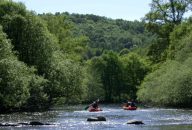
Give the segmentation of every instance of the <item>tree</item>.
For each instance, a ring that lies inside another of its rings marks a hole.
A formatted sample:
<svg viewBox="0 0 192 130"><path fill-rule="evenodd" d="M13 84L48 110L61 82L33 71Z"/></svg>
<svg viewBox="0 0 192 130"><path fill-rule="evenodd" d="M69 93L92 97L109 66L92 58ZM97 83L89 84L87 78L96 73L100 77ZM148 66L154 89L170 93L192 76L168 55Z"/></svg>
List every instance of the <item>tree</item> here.
<svg viewBox="0 0 192 130"><path fill-rule="evenodd" d="M111 51L110 52L106 52L106 53L99 57L95 58L92 59L92 69L96 71L100 74L102 84L105 94L105 101L110 102L120 100L121 97L120 96L122 91L121 87L122 87L121 83L122 75L122 66L117 54Z"/></svg>
<svg viewBox="0 0 192 130"><path fill-rule="evenodd" d="M10 42L10 40L6 39L6 35L2 32L2 29L0 25L0 52L1 56L0 61L0 105L1 103L0 110L1 112L8 111L16 108L19 109L25 104L30 95L29 94L29 82L33 73L34 70L29 68L22 62L18 61L16 57L12 51L12 46Z"/></svg>
<svg viewBox="0 0 192 130"><path fill-rule="evenodd" d="M150 12L146 14L145 18L146 22L146 28L150 31L157 34L158 35L158 39L151 45L149 49L148 56L150 56L153 62L154 61L156 63L161 61L165 61L166 57L167 57L166 50L168 47L170 43L169 42L169 36L172 31L173 31L174 27L182 22L184 13L185 13L190 10L192 5L192 1L190 0L152 0L151 6L151 10Z"/></svg>
<svg viewBox="0 0 192 130"><path fill-rule="evenodd" d="M77 36L72 33L72 32L74 29L75 28L74 23L72 23L66 14L58 14L56 13L55 15L51 14L46 14L38 15L46 21L48 30L53 34L55 35L58 40L60 47L64 53L72 55L71 56L70 58L75 60L80 61L84 58L87 50L87 41L88 41L87 37L83 36L84 35Z"/></svg>
<svg viewBox="0 0 192 130"><path fill-rule="evenodd" d="M191 103L192 99L192 86L191 88L192 82L192 74L191 65L192 61L190 57L186 62L188 62L186 66L186 63L183 64L176 61L168 61L163 64L160 68L151 73L147 76L146 77L139 90L137 94L140 101L147 103L149 103L161 106L187 107L191 107L190 101Z"/></svg>
<svg viewBox="0 0 192 130"><path fill-rule="evenodd" d="M183 18L184 13L185 13L190 10L192 5L192 1L190 0L152 0L151 6L151 10L148 14L147 13L145 18L150 22L148 23L154 23L160 25L170 23L176 24L180 24Z"/></svg>
<svg viewBox="0 0 192 130"><path fill-rule="evenodd" d="M0 106L0 110L1 112L14 111L22 109L29 110L34 110L36 111L41 109L47 107L47 97L44 89L47 84L47 80L46 80L42 77L35 75L36 70L34 68L30 68L24 63L18 60L14 52L12 51L13 47L10 41L6 37L6 36L2 31L1 25L0 27L0 56L1 54L0 61L0 102L2 105Z"/></svg>
<svg viewBox="0 0 192 130"><path fill-rule="evenodd" d="M38 75L31 75L31 77L26 84L28 91L29 96L26 99L25 108L39 109L43 108L47 105L47 101L51 101L49 103L55 99L65 98L66 103L76 102L80 102L83 98L84 94L84 88L82 84L84 76L84 70L82 66L76 61L71 59L76 59L77 55L84 53L84 49L87 44L81 43L87 39L82 37L78 37L77 39L67 35L67 32L71 30L63 22L64 18L62 17L55 20L56 15L48 25L50 30L55 33L55 36L48 31L47 25L44 20L34 14L29 12L22 8L16 3L9 1L11 2L0 3L1 18L0 22L3 26L4 31L12 42L14 51L16 51L19 60L26 63L28 66L36 68L35 73ZM10 50L7 51L6 48L10 48L13 49L11 45L5 47L6 43L1 45L3 47L2 52L2 56L7 55ZM67 39L70 46L66 44L66 48L60 45ZM58 22L55 27L59 27L56 29L50 25L55 22ZM67 36L62 39L62 35ZM76 52L71 54L66 52ZM8 11L4 9L8 8ZM4 42L4 39L1 40ZM65 52L63 51L65 48Z"/></svg>
<svg viewBox="0 0 192 130"><path fill-rule="evenodd" d="M99 99L103 100L105 96L104 91L105 93L104 88L101 80L101 76L97 69L94 68L92 59L88 61L87 62L87 69L86 69L87 71L85 81L85 83L87 87L87 100L85 101L93 101L99 98Z"/></svg>
<svg viewBox="0 0 192 130"><path fill-rule="evenodd" d="M13 47L11 43L10 44L10 40L6 39L6 35L2 32L2 26L0 26L0 57L1 55L0 60L1 60L5 58L12 57L14 55L12 51Z"/></svg>
<svg viewBox="0 0 192 130"><path fill-rule="evenodd" d="M45 73L47 73L47 79L50 81L46 89L46 93L48 94L50 103L54 103L58 101L60 99L64 99L63 103L70 103L81 102L85 93L85 87L82 85L84 77L84 70L82 66L80 66L80 64L70 59L69 59L59 51L57 51L56 53L55 51L51 61L49 70Z"/></svg>
<svg viewBox="0 0 192 130"><path fill-rule="evenodd" d="M145 15L145 20L147 23L146 25L147 29L158 34L161 38L168 38L169 34L173 29L174 26L179 24L181 23L183 19L183 15L190 10L191 10L192 2L191 0L152 0L151 7L151 11Z"/></svg>
<svg viewBox="0 0 192 130"><path fill-rule="evenodd" d="M19 60L23 61L24 62L30 66L35 66L37 69L40 75L41 75L45 74L50 62L51 56L52 58L53 53L57 48L58 47L56 39L49 32L42 20L36 16L30 14L24 17L20 15L15 15L11 17L6 17L8 18L4 19L6 22L4 25L4 30L7 34L9 39L11 39L14 46L14 48L19 54Z"/></svg>
<svg viewBox="0 0 192 130"><path fill-rule="evenodd" d="M2 22L3 17L7 15L13 16L16 15L20 15L25 16L27 14L25 5L22 3L21 2L17 3L13 2L9 0L1 0L0 3L0 22Z"/></svg>
<svg viewBox="0 0 192 130"><path fill-rule="evenodd" d="M192 20L190 19L186 20L188 21L183 22L178 26L174 29L174 30L170 35L170 44L168 52L168 58L171 59L178 59L182 60L182 61L186 59L191 51L190 52L191 47L190 46L192 45L190 45L192 30Z"/></svg>
<svg viewBox="0 0 192 130"><path fill-rule="evenodd" d="M24 106L25 109L32 111L41 111L46 109L50 107L48 103L48 96L45 92L47 91L45 90L48 84L48 80L47 80L42 77L35 75L34 74L31 78L31 80L29 82L29 92L30 96L27 100L27 102Z"/></svg>
<svg viewBox="0 0 192 130"><path fill-rule="evenodd" d="M147 74L149 72L150 68L146 60L142 58L138 55L134 53L130 53L126 55L124 55L121 57L121 61L123 65L123 80L124 84L123 89L124 91L122 92L126 94L130 97L128 98L136 99L136 94L137 90L144 78Z"/></svg>

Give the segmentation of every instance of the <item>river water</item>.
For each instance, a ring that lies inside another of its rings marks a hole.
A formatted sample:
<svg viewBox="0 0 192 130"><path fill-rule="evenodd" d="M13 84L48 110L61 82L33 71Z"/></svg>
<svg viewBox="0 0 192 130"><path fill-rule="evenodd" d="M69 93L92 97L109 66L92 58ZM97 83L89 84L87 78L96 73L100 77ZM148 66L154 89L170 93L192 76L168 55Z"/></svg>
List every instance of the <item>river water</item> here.
<svg viewBox="0 0 192 130"><path fill-rule="evenodd" d="M64 107L56 108L46 112L40 112L30 113L22 112L24 113L2 114L0 116L0 123L14 123L25 122L36 121L53 124L48 126L28 126L6 127L0 127L0 130L66 130L106 130L128 130L126 129L135 130L188 130L192 129L192 110L174 109L152 108L141 108L135 111L130 111L124 110L118 105L100 105L103 111L99 112L89 112L82 109L86 106L78 106ZM105 122L86 122L87 118L96 116L102 116L106 117L107 121ZM144 125L140 125L126 124L130 120L139 120L143 121Z"/></svg>

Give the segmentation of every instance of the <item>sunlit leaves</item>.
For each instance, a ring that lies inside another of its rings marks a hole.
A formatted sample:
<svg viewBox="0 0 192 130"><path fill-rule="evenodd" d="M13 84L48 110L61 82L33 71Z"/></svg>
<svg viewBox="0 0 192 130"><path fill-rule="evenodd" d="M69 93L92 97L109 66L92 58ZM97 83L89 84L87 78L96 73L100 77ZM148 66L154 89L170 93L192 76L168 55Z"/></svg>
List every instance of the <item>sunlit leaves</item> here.
<svg viewBox="0 0 192 130"><path fill-rule="evenodd" d="M146 60L142 58L138 55L133 53L129 53L131 54L123 55L121 58L121 60L123 64L123 71L124 87L124 92L129 93L127 94L131 97L129 98L135 99L136 97L136 93L139 85L140 85L144 78L146 76L150 69L149 65Z"/></svg>
<svg viewBox="0 0 192 130"><path fill-rule="evenodd" d="M181 64L179 62L173 61L168 61L168 62L164 64L161 68L147 76L139 91L138 92L138 99L142 101L162 106L162 105L169 106L186 107L191 105L188 103L192 101L192 88L191 86L192 82L191 75L192 77L192 72L191 68Z"/></svg>
<svg viewBox="0 0 192 130"><path fill-rule="evenodd" d="M25 65L25 64L20 62L15 59L13 59L7 58L9 59L4 59L0 61L0 79L1 77L0 86L0 98L1 106L0 108L4 110L8 110L12 108L20 108L26 101L29 96L29 89L28 87L30 79L30 76L32 72L30 72L30 68L29 70Z"/></svg>
<svg viewBox="0 0 192 130"><path fill-rule="evenodd" d="M5 58L9 58L7 57L13 56L12 47L13 49L12 43L11 45L10 40L6 39L6 35L3 33L2 32L2 28L0 25L0 60L4 59Z"/></svg>

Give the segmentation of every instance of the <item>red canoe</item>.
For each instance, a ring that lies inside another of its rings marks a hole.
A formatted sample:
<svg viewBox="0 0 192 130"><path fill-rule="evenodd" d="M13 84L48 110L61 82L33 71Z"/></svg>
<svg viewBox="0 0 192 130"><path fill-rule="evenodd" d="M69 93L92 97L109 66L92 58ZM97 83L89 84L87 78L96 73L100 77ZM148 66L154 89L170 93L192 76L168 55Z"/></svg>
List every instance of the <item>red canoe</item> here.
<svg viewBox="0 0 192 130"><path fill-rule="evenodd" d="M123 106L123 109L126 110L136 110L137 108L138 107L133 107L129 106L127 107Z"/></svg>
<svg viewBox="0 0 192 130"><path fill-rule="evenodd" d="M97 108L89 107L88 111L91 112L95 112L102 111L102 109L101 108Z"/></svg>

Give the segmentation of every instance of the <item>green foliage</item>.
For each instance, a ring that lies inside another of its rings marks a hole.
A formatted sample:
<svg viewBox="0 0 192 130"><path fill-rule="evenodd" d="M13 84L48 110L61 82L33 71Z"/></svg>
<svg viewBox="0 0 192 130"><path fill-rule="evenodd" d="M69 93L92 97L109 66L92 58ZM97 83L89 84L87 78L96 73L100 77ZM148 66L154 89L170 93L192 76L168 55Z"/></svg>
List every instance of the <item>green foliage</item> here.
<svg viewBox="0 0 192 130"><path fill-rule="evenodd" d="M161 106L164 105L164 106L185 107L191 107L191 100L192 95L191 91L192 91L191 85L192 81L191 76L192 72L191 67L192 63L191 59L192 55L191 51L192 31L191 21L190 19L180 24L180 25L174 28L174 30L170 35L170 44L169 48L166 53L167 53L168 57L167 61L158 68L153 72L146 77L138 92L138 99L141 101Z"/></svg>
<svg viewBox="0 0 192 130"><path fill-rule="evenodd" d="M4 29L8 36L12 41L15 50L18 51L19 55L19 59L23 61L28 64L28 65L37 67L39 74L44 74L50 62L50 59L52 56L53 51L56 50L57 46L57 42L56 40L48 31L42 20L41 20L35 16L31 15L29 15L25 17L18 15L16 15L8 19L6 19L6 24L8 25L4 25Z"/></svg>
<svg viewBox="0 0 192 130"><path fill-rule="evenodd" d="M169 43L168 39L160 38L158 40L154 41L154 43L150 45L147 53L148 58L154 63L159 63L165 61L166 57L165 58L166 49L168 48L169 44Z"/></svg>
<svg viewBox="0 0 192 130"><path fill-rule="evenodd" d="M45 79L44 79L34 75L34 69L30 68L29 68L23 63L17 60L17 59L12 51L12 46L10 42L10 40L6 39L6 35L2 32L2 28L0 28L0 52L1 56L0 63L0 100L1 106L0 108L1 112L10 111L14 111L25 108L39 110L40 105L41 103L41 107L44 106L42 100L37 100L37 98L39 99L43 97L43 91L45 90L42 90L40 84L43 85L43 82L45 82ZM33 106L29 106L32 104L33 102ZM27 108L26 104L28 104Z"/></svg>
<svg viewBox="0 0 192 130"><path fill-rule="evenodd" d="M72 33L71 31L73 27L72 22L71 23L65 15L56 15L58 14L54 15L49 13L47 14L38 15L43 19L44 19L47 24L47 26L48 30L58 38L60 44L62 44L68 42L70 39L71 41Z"/></svg>
<svg viewBox="0 0 192 130"><path fill-rule="evenodd" d="M190 0L168 0L170 1L162 0L152 0L151 6L151 10L150 11L145 17L146 24L146 28L150 31L157 34L158 36L158 38L156 42L150 46L148 54L149 57L150 55L150 59L155 63L158 63L165 60L167 56L167 50L170 44L169 40L169 36L170 34L173 30L175 26L180 24L181 23L183 19L183 15L189 10L192 4L192 1Z"/></svg>
<svg viewBox="0 0 192 130"><path fill-rule="evenodd" d="M85 57L87 50L87 46L88 38L82 35L78 36L74 36L72 33L72 31L74 27L74 23L72 23L66 15L61 15L56 13L55 15L51 14L46 14L38 15L46 21L47 25L49 31L56 36L59 42L60 47L64 53L72 55L71 56L70 58L76 60L76 61L80 61Z"/></svg>
<svg viewBox="0 0 192 130"><path fill-rule="evenodd" d="M175 30L171 33L170 38L170 46L168 52L168 58L170 59L174 59L182 61L189 57L191 49L191 45L192 37L191 38L192 30L192 23L189 19L187 22L183 22L182 24L175 28Z"/></svg>
<svg viewBox="0 0 192 130"><path fill-rule="evenodd" d="M93 62L92 60L90 61L88 61L86 77L85 82L86 87L87 85L87 96L86 101L93 101L99 98L100 100L104 100L104 95L105 97L104 89L102 88L104 88L102 83L100 73L96 70L94 69L96 68L91 68L94 66L90 64L94 63Z"/></svg>
<svg viewBox="0 0 192 130"><path fill-rule="evenodd" d="M163 0L152 0L151 7L151 11L147 14L146 15L146 19L150 21L148 22L159 24L159 25L169 23L179 24L182 21L184 13L185 13L190 9L192 2L191 0L167 0L169 1Z"/></svg>
<svg viewBox="0 0 192 130"><path fill-rule="evenodd" d="M188 57L192 57L192 52L191 54L192 47L191 40L192 42L192 37L190 37L192 36L188 37L182 40L183 45L184 46L179 49L181 50L177 50L179 51L175 54L175 59L178 61L182 62L186 60ZM191 32L190 34L192 34Z"/></svg>
<svg viewBox="0 0 192 130"><path fill-rule="evenodd" d="M16 15L20 15L25 16L26 14L26 9L25 5L19 2L20 3L16 3L11 1L4 0L1 0L0 3L0 22L4 16L8 15L12 16Z"/></svg>
<svg viewBox="0 0 192 130"><path fill-rule="evenodd" d="M7 58L13 56L12 48L13 48L9 40L7 38L6 40L6 35L2 32L2 28L0 25L0 57L1 55L0 60L1 60L5 58Z"/></svg>
<svg viewBox="0 0 192 130"><path fill-rule="evenodd" d="M142 84L140 89L138 92L138 98L139 100L147 103L151 103L162 106L170 106L183 107L187 107L191 106L190 102L192 101L192 89L191 84L192 86L191 72L192 72L191 68L185 65L180 64L179 62L173 61L168 61L159 69L150 74L145 78L145 82ZM190 58L190 62L191 64L191 60Z"/></svg>
<svg viewBox="0 0 192 130"><path fill-rule="evenodd" d="M118 97L120 101L121 86L122 87L121 83L122 75L122 67L121 63L118 58L117 54L111 51L109 52L104 54L100 57L96 58L93 58L91 62L92 62L91 64L92 70L94 70L98 73L99 73L105 94L105 101L106 101L110 102L115 100L115 97Z"/></svg>
<svg viewBox="0 0 192 130"><path fill-rule="evenodd" d="M88 39L81 42L87 45L91 48L101 48L109 50L119 51L125 48L131 49L139 46L143 46L150 43L151 39L153 39L152 34L149 33L145 31L144 24L143 22L135 21L134 22L122 20L121 19L115 20L109 19L107 18L94 15L83 15L77 14L61 13L57 13L54 15L50 14L46 14L40 15L43 19L45 19L50 27L48 27L50 31L56 35L59 39L63 39L61 43L64 45L64 48L70 45L73 43L73 40L67 39L66 35L70 36L76 36L76 38L81 37L87 37ZM70 28L73 27L70 31L69 27Z"/></svg>
<svg viewBox="0 0 192 130"><path fill-rule="evenodd" d="M88 97L90 99L103 98L103 94L104 96L104 100L108 102L116 102L124 100L129 98L136 99L136 96L137 88L141 83L147 73L149 72L150 68L148 63L142 58L138 55L134 53L130 53L123 55L120 58L116 53L109 51L111 52L106 52L102 55L99 57L93 57L89 63L90 69L91 74L89 78L90 81L88 83L91 81L91 85L88 84ZM93 94L91 94L97 91L97 95ZM89 96L89 94L91 95L93 96ZM94 79L91 78L94 77ZM95 82L92 81L94 80Z"/></svg>
<svg viewBox="0 0 192 130"><path fill-rule="evenodd" d="M35 111L49 108L51 105L67 103L78 103L93 100L99 98L107 102L118 102L128 98L137 99L137 92L139 101L147 102L159 105L172 106L189 106L192 99L191 76L192 55L191 51L192 31L191 20L186 21L179 25L182 22L183 14L188 11L191 4L191 0L171 0L167 1L159 0L152 0L151 10L145 17L145 22L134 21L133 22L120 19L114 20L94 15L84 15L64 13L46 14L37 15L26 10L25 6L21 3L5 0L0 0L0 7L0 83L0 110L5 111L10 110L29 109ZM151 59L155 69L151 73L151 67L146 59ZM144 24L152 32L151 34L145 29ZM167 62L167 57L172 60Z"/></svg>
<svg viewBox="0 0 192 130"><path fill-rule="evenodd" d="M128 54L130 52L129 49L125 48L121 50L119 54L120 56Z"/></svg>
<svg viewBox="0 0 192 130"><path fill-rule="evenodd" d="M85 89L83 85L82 86L84 76L83 75L83 67L81 66L77 63L69 59L65 59L65 57L62 53L58 52L55 52L54 54L50 68L47 73L48 73L47 77L50 81L46 91L48 93L50 102L55 101L53 100L58 99L63 97L66 99L64 103L68 103L81 102L84 94Z"/></svg>
<svg viewBox="0 0 192 130"><path fill-rule="evenodd" d="M3 110L9 110L12 108L20 108L26 101L29 96L29 89L28 87L30 79L30 75L31 71L22 63L18 61L15 59L4 59L0 61L0 83L0 101L1 105L0 109Z"/></svg>
<svg viewBox="0 0 192 130"><path fill-rule="evenodd" d="M134 53L129 53L128 55L124 55L121 57L121 61L123 65L123 75L124 87L124 91L122 93L128 94L130 99L136 99L137 86L138 87L140 85L144 78L150 70L149 63L148 65L147 61L142 58L138 55Z"/></svg>
<svg viewBox="0 0 192 130"><path fill-rule="evenodd" d="M46 109L49 108L48 103L48 97L46 93L45 94L45 89L48 83L48 81L42 77L41 77L34 75L31 79L29 83L29 90L30 96L27 100L27 102L25 106L25 109L32 111L41 111Z"/></svg>
<svg viewBox="0 0 192 130"><path fill-rule="evenodd" d="M2 12L5 12L5 13L1 15L1 19L0 23L3 25L3 29L6 33L8 37L13 42L13 49L11 45L12 44L2 44L2 56L13 55L11 49L17 50L18 59L30 66L34 66L37 70L36 74L39 74L34 76L34 72L31 72L31 76L26 83L19 87L27 88L28 96L25 97L25 101L22 102L18 108L22 107L26 109L36 110L43 109L50 106L53 101L61 99L65 99L65 103L80 102L84 99L85 91L87 86L83 86L84 76L84 69L77 61L83 57L77 55L85 53L86 46L83 42L87 39L83 37L74 38L73 36L67 34L67 32L70 32L70 28L66 27L70 24L62 24L63 18L59 18L55 20L52 17L52 21L46 24L44 21L34 14L27 12L25 8L21 8L19 4L12 2L6 2L0 4L2 8L0 8ZM9 106L4 109L15 108L18 106ZM6 12L7 7L14 8ZM10 42L7 40L1 39L2 42ZM5 38L3 33L0 38ZM52 35L49 30L56 34ZM27 74L22 74L27 77ZM51 26L52 23L56 23L55 24ZM54 29L55 26L58 30ZM62 38L63 35L66 38ZM25 13L20 13L23 11ZM44 77L37 76L39 75Z"/></svg>
<svg viewBox="0 0 192 130"><path fill-rule="evenodd" d="M12 46L9 40L7 40L5 35L2 31L2 29L0 26L0 52L1 56L0 61L0 101L1 107L0 105L0 110L5 111L3 110L8 110L14 108L19 108L25 103L27 98L29 97L28 86L28 82L30 79L30 73L33 71L26 67L27 66L23 63L18 61L14 55L12 51Z"/></svg>

